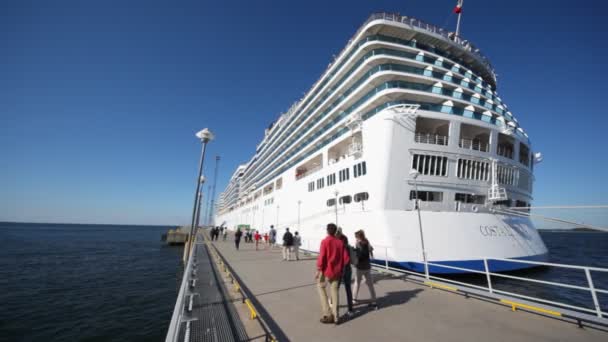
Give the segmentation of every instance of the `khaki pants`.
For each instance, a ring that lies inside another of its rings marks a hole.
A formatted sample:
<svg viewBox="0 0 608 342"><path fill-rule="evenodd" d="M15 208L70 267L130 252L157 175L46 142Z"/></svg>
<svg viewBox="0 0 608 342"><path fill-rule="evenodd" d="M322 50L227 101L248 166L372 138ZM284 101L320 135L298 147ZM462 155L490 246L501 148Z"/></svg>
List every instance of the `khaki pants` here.
<svg viewBox="0 0 608 342"><path fill-rule="evenodd" d="M291 260L291 258L292 246L283 246L283 251L282 249L283 256L283 260Z"/></svg>
<svg viewBox="0 0 608 342"><path fill-rule="evenodd" d="M299 246L293 246L293 253L295 256L296 260L299 260Z"/></svg>
<svg viewBox="0 0 608 342"><path fill-rule="evenodd" d="M324 275L320 275L318 282L318 291L320 299L322 312L322 316L329 317L333 317L336 321L339 317L339 313L338 311L339 305L339 278L332 280L327 279ZM331 308L331 312L326 291L326 285L329 284L330 290L331 301L332 303Z"/></svg>

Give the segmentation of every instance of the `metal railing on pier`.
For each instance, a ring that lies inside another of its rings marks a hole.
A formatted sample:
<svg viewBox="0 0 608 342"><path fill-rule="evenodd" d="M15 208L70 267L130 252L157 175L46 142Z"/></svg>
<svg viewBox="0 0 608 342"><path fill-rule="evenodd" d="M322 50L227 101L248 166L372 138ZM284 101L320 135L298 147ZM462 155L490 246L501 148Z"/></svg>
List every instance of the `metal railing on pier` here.
<svg viewBox="0 0 608 342"><path fill-rule="evenodd" d="M404 274L409 274L422 277L428 281L435 280L464 287L464 289L475 289L499 301L512 303L512 298L518 298L529 302L547 306L558 312L562 309L570 310L566 315L577 320L603 324L608 326L608 312L602 308L598 295L608 295L608 289L598 288L594 282L593 273L602 273L608 275L608 268L592 267L504 258L481 257L477 258L483 266L479 269L460 267L433 262L418 261L414 264L423 265L425 272L418 272L399 267L395 267L397 262L391 257L396 251L405 252L405 250L392 247L374 244L374 263L376 268ZM587 306L573 304L561 301L542 298L527 294L511 289L509 291L497 288L497 282L493 277L525 282L527 284L549 286L587 292L591 300ZM491 271L491 265L496 262L525 264L531 267L541 266L579 271L584 277L586 285L536 279L519 273L499 273ZM477 274L485 278L485 285L481 282L475 284L436 274L437 269L449 270L453 273L464 273ZM320 244L320 240L304 240L302 246L315 253L312 249ZM408 252L420 254L418 250ZM514 303L515 307L520 304Z"/></svg>

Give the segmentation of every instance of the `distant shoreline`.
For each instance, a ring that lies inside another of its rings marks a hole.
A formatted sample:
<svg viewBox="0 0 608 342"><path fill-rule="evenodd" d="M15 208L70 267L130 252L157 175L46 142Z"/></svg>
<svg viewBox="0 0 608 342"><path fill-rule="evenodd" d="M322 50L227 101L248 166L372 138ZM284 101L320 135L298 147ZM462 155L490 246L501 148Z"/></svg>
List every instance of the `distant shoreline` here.
<svg viewBox="0 0 608 342"><path fill-rule="evenodd" d="M4 224L25 225L45 225L64 226L68 225L73 226L121 226L144 227L179 227L182 225L170 224L163 225L161 224L115 224L93 223L59 223L37 222L22 222L4 221L0 221L0 225Z"/></svg>

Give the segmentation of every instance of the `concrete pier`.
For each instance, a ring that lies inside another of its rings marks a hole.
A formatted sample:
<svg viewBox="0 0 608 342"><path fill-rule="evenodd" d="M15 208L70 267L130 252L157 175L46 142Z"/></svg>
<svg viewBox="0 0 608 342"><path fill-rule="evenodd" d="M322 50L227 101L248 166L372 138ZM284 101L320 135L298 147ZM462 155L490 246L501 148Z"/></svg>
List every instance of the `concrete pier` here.
<svg viewBox="0 0 608 342"><path fill-rule="evenodd" d="M509 341L608 341L608 329L590 327L580 328L573 322L558 318L552 318L529 312L521 311L512 312L510 307L437 289L432 289L403 276L375 273L375 284L380 310L372 310L364 304L355 306L355 317L337 326L320 324L320 304L314 278L316 257L300 254L301 261L282 261L281 251L278 247L268 250L255 251L255 244L241 243L239 252L235 248L231 238L229 242L217 241L212 243L242 284L252 295L259 311L268 322L278 340L303 341ZM344 291L341 287L340 311L346 313ZM367 288L362 286L359 299L368 299Z"/></svg>

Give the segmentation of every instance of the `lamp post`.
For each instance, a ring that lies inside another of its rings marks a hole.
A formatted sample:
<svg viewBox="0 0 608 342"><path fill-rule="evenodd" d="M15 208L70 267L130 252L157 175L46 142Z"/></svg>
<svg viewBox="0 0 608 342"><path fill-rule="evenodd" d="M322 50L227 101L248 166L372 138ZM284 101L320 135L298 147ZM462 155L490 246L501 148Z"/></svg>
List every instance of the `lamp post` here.
<svg viewBox="0 0 608 342"><path fill-rule="evenodd" d="M409 175L413 180L415 188L415 204L417 212L419 225L419 229L421 242L422 253L424 265L425 275L426 279L429 279L428 263L427 258L424 242L423 232L421 218L420 210L419 199L417 184L417 177L421 174L417 170L413 169L409 173Z"/></svg>
<svg viewBox="0 0 608 342"><path fill-rule="evenodd" d="M196 222L196 229L200 225L201 207L203 200L203 193L202 189L206 179L205 176L201 176L200 181L200 190L198 193L198 203L195 222Z"/></svg>
<svg viewBox="0 0 608 342"><path fill-rule="evenodd" d="M335 222L336 226L338 226L338 199L339 191L335 191L334 193L335 197Z"/></svg>
<svg viewBox="0 0 608 342"><path fill-rule="evenodd" d="M202 149L199 164L198 176L196 177L197 183L196 189L194 197L194 201L190 235L189 242L186 246L185 255L185 260L187 261L190 254L190 250L194 237L195 228L197 212L197 208L199 205L199 192L201 189L201 180L207 143L212 140L213 140L214 136L212 132L208 128L204 128L204 129L195 134L200 139L202 143Z"/></svg>
<svg viewBox="0 0 608 342"><path fill-rule="evenodd" d="M302 201L300 200L298 200L298 227L298 232L300 229L300 213L301 205Z"/></svg>

